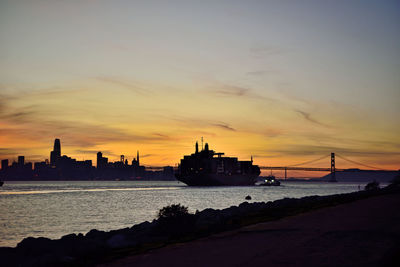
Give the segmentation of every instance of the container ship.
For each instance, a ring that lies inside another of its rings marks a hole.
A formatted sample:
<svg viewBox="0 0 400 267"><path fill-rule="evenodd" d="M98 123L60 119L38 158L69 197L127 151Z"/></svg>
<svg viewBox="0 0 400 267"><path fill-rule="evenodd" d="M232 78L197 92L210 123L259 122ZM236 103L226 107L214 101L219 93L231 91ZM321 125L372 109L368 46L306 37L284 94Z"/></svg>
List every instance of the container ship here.
<svg viewBox="0 0 400 267"><path fill-rule="evenodd" d="M232 157L223 157L224 153L217 153L209 148L207 142L203 150L199 151L198 144L196 141L195 153L189 155L185 155L181 161L175 174L176 179L190 186L243 186L254 185L260 173L260 169L257 165L253 165L253 160L247 161L239 161L238 158Z"/></svg>

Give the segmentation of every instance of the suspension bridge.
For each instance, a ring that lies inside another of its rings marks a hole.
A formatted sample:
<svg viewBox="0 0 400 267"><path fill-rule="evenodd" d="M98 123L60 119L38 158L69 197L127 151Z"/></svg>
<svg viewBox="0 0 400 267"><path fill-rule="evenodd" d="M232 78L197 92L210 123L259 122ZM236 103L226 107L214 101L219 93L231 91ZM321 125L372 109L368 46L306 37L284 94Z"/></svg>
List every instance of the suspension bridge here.
<svg viewBox="0 0 400 267"><path fill-rule="evenodd" d="M331 155L325 155L322 157L312 160L304 162L297 164L286 166L258 166L263 170L285 170L285 180L287 177L287 170L304 171L308 171L331 172L331 181L335 183L336 179L335 172L338 171L352 170L353 171L394 171L392 170L387 170L368 165L355 161L334 153L329 154ZM350 168L342 169L336 168L335 163L335 156L353 164L354 164L368 168L369 169ZM312 167L306 167L305 165L311 164L322 160L327 158L330 157L330 168Z"/></svg>

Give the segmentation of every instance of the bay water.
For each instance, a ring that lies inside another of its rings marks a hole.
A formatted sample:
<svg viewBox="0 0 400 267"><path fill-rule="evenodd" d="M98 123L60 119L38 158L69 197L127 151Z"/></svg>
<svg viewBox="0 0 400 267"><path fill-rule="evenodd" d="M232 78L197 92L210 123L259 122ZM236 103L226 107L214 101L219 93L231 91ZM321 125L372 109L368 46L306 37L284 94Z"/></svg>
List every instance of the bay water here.
<svg viewBox="0 0 400 267"><path fill-rule="evenodd" d="M282 182L281 186L264 187L260 186L232 187L189 187L182 183L175 181L50 181L32 182L20 181L6 182L0 189L0 246L15 247L22 239L30 236L35 237L46 237L54 239L70 233L86 233L92 229L108 231L132 226L138 223L155 219L159 210L167 205L179 203L188 207L190 212L208 208L221 209L236 206L245 201L245 197L249 195L252 199L247 202L267 202L287 197L292 198L315 195L326 195L356 191L363 188L365 184L353 183L293 182Z"/></svg>

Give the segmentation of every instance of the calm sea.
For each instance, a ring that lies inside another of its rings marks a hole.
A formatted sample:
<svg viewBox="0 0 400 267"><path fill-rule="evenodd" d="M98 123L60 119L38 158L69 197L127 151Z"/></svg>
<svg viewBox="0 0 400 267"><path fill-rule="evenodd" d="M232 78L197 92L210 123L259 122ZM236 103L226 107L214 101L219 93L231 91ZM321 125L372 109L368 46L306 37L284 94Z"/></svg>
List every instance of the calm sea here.
<svg viewBox="0 0 400 267"><path fill-rule="evenodd" d="M223 209L244 202L247 195L252 197L251 202L270 201L288 197L300 197L314 195L325 195L357 191L360 184L350 183L283 182L281 186L275 187L189 187L181 183L172 181L86 181L58 182L6 182L0 189L0 246L14 246L24 238L30 236L38 237L59 238L64 235L72 233L85 233L92 229L109 230L128 227L141 222L154 220L158 210L166 205L178 203L185 205L192 212L209 208Z"/></svg>

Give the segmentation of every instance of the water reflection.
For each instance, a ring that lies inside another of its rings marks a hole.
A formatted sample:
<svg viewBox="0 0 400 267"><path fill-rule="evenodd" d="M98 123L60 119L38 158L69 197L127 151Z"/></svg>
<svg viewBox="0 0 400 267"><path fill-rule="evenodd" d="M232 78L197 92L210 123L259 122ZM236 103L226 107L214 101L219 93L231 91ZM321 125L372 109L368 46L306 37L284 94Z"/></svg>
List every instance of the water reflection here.
<svg viewBox="0 0 400 267"><path fill-rule="evenodd" d="M61 193L66 193L87 192L92 192L113 191L134 191L155 190L153 191L162 190L175 190L182 189L182 187L144 187L142 188L109 188L87 189L83 189L61 190L47 190L33 191L35 190L29 191L12 191L0 192L0 195L15 195L34 194L40 194Z"/></svg>

